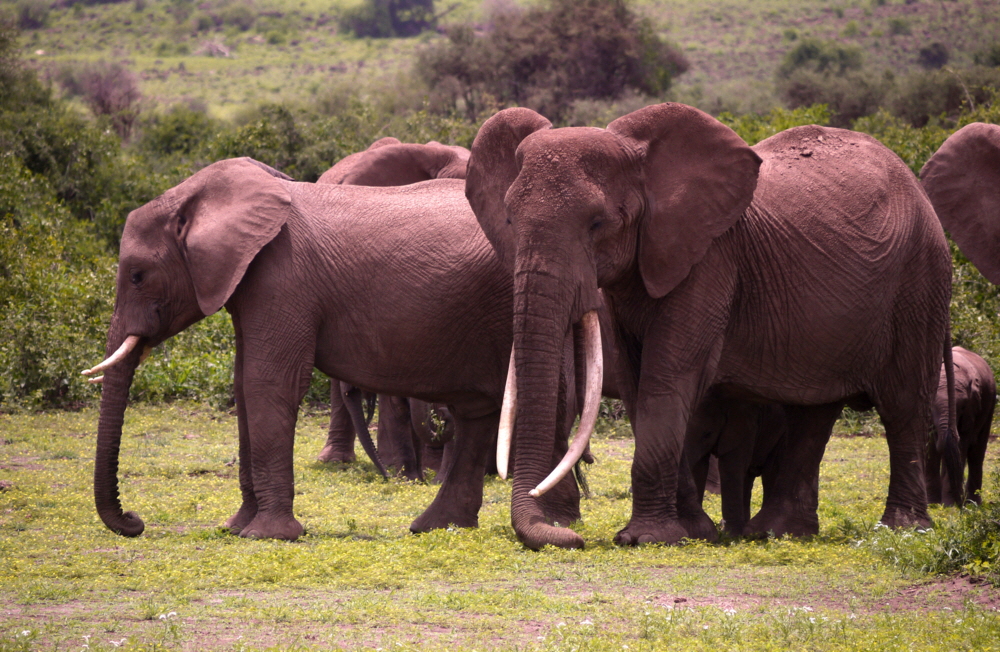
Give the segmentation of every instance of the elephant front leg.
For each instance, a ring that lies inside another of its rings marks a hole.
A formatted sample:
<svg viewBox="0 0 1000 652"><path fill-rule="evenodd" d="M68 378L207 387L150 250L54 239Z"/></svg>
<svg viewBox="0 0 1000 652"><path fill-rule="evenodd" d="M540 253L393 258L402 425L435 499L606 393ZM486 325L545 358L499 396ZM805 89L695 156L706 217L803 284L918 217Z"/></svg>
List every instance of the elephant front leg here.
<svg viewBox="0 0 1000 652"><path fill-rule="evenodd" d="M242 502L238 511L226 520L224 526L230 529L233 534L239 534L253 519L256 515L258 508L256 497L253 486L251 467L251 454L245 397L243 391L243 364L242 347L238 346L235 358L234 373L234 391L238 423L239 445L239 477Z"/></svg>
<svg viewBox="0 0 1000 652"><path fill-rule="evenodd" d="M452 526L465 527L478 527L478 513L482 504L483 488L487 458L492 449L492 443L495 438L499 422L499 411L484 417L468 419L455 416L456 434L450 454L444 457L442 472L444 480L433 502L410 526L410 530L415 533Z"/></svg>
<svg viewBox="0 0 1000 652"><path fill-rule="evenodd" d="M681 449L689 411L685 406L692 403L675 394L655 400L640 397L636 422L634 428L636 444L631 475L633 496L632 514L629 523L615 536L615 542L622 545L632 545L657 542L673 544L690 535L677 514L678 477L681 470Z"/></svg>
<svg viewBox="0 0 1000 652"><path fill-rule="evenodd" d="M293 466L294 434L299 404L308 387L312 366L311 358L293 366L268 364L262 355L256 368L247 367L243 384L244 401L247 418L251 476L258 509L253 518L240 532L241 537L295 540L305 531L293 514L294 483Z"/></svg>

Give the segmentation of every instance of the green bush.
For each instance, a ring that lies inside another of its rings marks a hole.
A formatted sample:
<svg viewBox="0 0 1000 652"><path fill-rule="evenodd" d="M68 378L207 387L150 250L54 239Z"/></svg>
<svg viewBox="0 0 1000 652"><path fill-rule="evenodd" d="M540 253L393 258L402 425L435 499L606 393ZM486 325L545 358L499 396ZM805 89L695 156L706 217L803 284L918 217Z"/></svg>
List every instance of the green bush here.
<svg viewBox="0 0 1000 652"><path fill-rule="evenodd" d="M948 68L916 72L900 81L888 102L888 108L896 115L919 127L942 116L950 120L956 120L961 112L973 110L978 106L991 102L995 89L1000 88L1000 68L975 67L959 71Z"/></svg>
<svg viewBox="0 0 1000 652"><path fill-rule="evenodd" d="M392 37L412 37L435 27L436 23L433 0L365 0L360 5L344 12L340 18L341 28L359 37L387 38Z"/></svg>
<svg viewBox="0 0 1000 652"><path fill-rule="evenodd" d="M54 190L45 179L33 174L9 151L0 154L0 332L5 333L0 343L0 367L6 371L0 379L0 410L72 406L92 397L93 393L79 372L103 358L107 326L113 300L114 260L104 252L86 226L73 218L57 199Z"/></svg>
<svg viewBox="0 0 1000 652"><path fill-rule="evenodd" d="M856 70L849 70L841 74L820 73L806 68L799 68L779 80L778 87L780 95L788 107L793 109L820 104L826 105L829 109L831 126L846 128L856 119L876 112L882 105L892 83L890 78Z"/></svg>
<svg viewBox="0 0 1000 652"><path fill-rule="evenodd" d="M222 20L225 25L235 27L242 31L247 31L253 27L257 18L256 14L248 5L240 3L236 3L228 6L222 10L221 15Z"/></svg>
<svg viewBox="0 0 1000 652"><path fill-rule="evenodd" d="M597 0L552 0L524 11L509 9L492 17L492 29L480 37L472 25L459 25L448 29L448 40L426 50L418 57L417 72L441 98L451 97L450 110L462 110L473 121L496 105L519 105L531 107L557 123L564 119L576 100L587 99L615 100L630 90L658 98L668 90L674 77L688 69L688 63L679 50L659 37L650 21L635 14L624 0L608 2Z"/></svg>
<svg viewBox="0 0 1000 652"><path fill-rule="evenodd" d="M830 112L823 104L791 110L778 108L773 110L766 116L751 114L740 116L735 116L729 113L724 113L718 116L719 120L731 128L745 140L748 144L753 145L769 137L792 127L812 124L827 125L830 119Z"/></svg>
<svg viewBox="0 0 1000 652"><path fill-rule="evenodd" d="M785 55L778 71L778 77L788 77L794 72L800 70L837 75L842 75L848 71L861 69L863 62L862 50L857 46L845 45L836 41L811 38L804 38Z"/></svg>

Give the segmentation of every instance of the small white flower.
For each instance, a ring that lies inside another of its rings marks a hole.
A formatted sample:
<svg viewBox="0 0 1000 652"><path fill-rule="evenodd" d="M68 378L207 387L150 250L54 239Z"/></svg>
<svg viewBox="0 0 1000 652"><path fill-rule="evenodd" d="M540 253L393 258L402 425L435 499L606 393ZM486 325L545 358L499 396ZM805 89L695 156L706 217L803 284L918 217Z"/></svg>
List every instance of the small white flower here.
<svg viewBox="0 0 1000 652"><path fill-rule="evenodd" d="M566 623L564 622L558 622L555 627L557 628L561 628L566 626Z"/></svg>
<svg viewBox="0 0 1000 652"><path fill-rule="evenodd" d="M166 620L167 616L166 614L161 614L158 616L159 620Z"/></svg>
<svg viewBox="0 0 1000 652"><path fill-rule="evenodd" d="M588 618L580 622L580 625L593 625L593 622Z"/></svg>
<svg viewBox="0 0 1000 652"><path fill-rule="evenodd" d="M31 634L31 630L24 630L19 634L22 636L26 637L30 635Z"/></svg>
<svg viewBox="0 0 1000 652"><path fill-rule="evenodd" d="M815 624L815 622L816 622L814 617L810 617L809 620L810 623Z"/></svg>
<svg viewBox="0 0 1000 652"><path fill-rule="evenodd" d="M707 630L709 629L709 625L705 624L707 625L703 625L703 630Z"/></svg>
<svg viewBox="0 0 1000 652"><path fill-rule="evenodd" d="M736 610L732 608L731 608L724 610L724 614L728 616L733 616L736 614Z"/></svg>
<svg viewBox="0 0 1000 652"><path fill-rule="evenodd" d="M172 611L167 614L167 618L169 618L177 616L177 612L174 612Z"/></svg>

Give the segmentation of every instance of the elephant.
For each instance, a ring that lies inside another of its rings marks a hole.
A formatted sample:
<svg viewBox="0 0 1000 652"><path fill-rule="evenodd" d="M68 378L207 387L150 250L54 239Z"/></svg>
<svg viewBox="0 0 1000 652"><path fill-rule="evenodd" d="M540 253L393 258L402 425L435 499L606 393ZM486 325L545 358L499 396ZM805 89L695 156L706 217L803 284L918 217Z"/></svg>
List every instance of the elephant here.
<svg viewBox="0 0 1000 652"><path fill-rule="evenodd" d="M722 498L722 511L725 531L732 536L741 536L750 517L751 496L755 477L763 477L765 497L772 492L777 471L775 451L785 444L788 434L788 420L784 406L732 400L718 387L713 387L706 394L688 422L684 446L685 454L691 465L699 501L710 484L712 464L714 460L716 470L714 482Z"/></svg>
<svg viewBox="0 0 1000 652"><path fill-rule="evenodd" d="M145 525L135 512L123 512L119 498L117 472L123 418L135 369L151 348L225 306L232 317L236 339L234 379L239 437L241 505L225 524L241 537L296 539L304 530L293 514L292 450L299 403L307 390L313 368L365 390L446 403L454 419L457 445L434 501L409 527L415 532L450 526L477 526L486 460L498 424L512 339L512 282L478 225L465 198L463 181L445 179L392 188L295 183L262 163L244 158L215 162L128 215L121 240L115 305L108 331L105 360L84 373L104 373L93 487L97 512L108 529L125 536L139 536ZM551 521L568 523L579 517L579 492L568 477L542 506ZM563 392L553 464L564 454L571 425L576 382L569 368L559 380Z"/></svg>
<svg viewBox="0 0 1000 652"><path fill-rule="evenodd" d="M548 524L537 501L560 475L548 473L561 338L572 324L590 322L603 292L614 321L620 389L637 438L632 468L633 514L614 540L623 545L714 537L715 525L690 495L694 487L683 461L683 442L691 413L711 386L733 399L785 404L790 441L778 451L775 487L745 532L805 535L817 532L818 471L831 428L845 403L876 407L886 427L891 473L882 523L894 527L930 524L922 468L932 398L948 337L952 263L945 237L915 176L896 155L868 135L817 126L796 127L749 147L730 128L695 108L668 102L643 108L612 121L607 128L553 128L548 120L527 108L504 109L485 122L472 145L465 192L483 229L514 281L513 376L503 409L515 413L517 455L512 492L511 523L525 546L582 547L585 541L575 532ZM577 455L588 432L582 429L567 451ZM565 458L555 469L560 473L573 461Z"/></svg>
<svg viewBox="0 0 1000 652"><path fill-rule="evenodd" d="M924 165L920 173L923 185L942 225L962 252L991 283L1000 285L1000 125L972 122L953 133ZM973 462L980 454L978 446L985 447L987 434L966 432L962 428L976 429L968 421L976 421L969 412L963 416L961 404L965 397L962 389L957 386L958 436L962 457L969 456L969 478L966 490L966 500L978 500L976 493L981 487L981 462ZM987 364L956 359L956 384L960 386L963 374L980 377L980 391L988 391L987 373L992 378ZM929 474L932 499L945 499L962 493L961 483L957 477L950 488L938 486L934 475ZM980 418L985 419L986 402L993 403L985 396L977 400L983 401ZM964 462L960 461L958 478L964 474ZM931 473L940 473L937 468L931 468ZM976 398L969 403L974 407ZM988 424L981 427L988 431Z"/></svg>
<svg viewBox="0 0 1000 652"><path fill-rule="evenodd" d="M987 362L980 356L962 347L955 346L953 350L954 370L954 406L957 418L955 422L958 438L960 457L957 468L963 472L968 465L968 478L963 490L962 475L955 476L953 472L942 473L941 443L928 446L925 464L925 474L929 503L960 504L967 500L980 504L984 461L990 434L997 394L995 377ZM932 412L936 423L943 420L943 416L949 408L945 372L942 368L939 381L938 392L932 404ZM938 438L949 431L941 427L937 427Z"/></svg>
<svg viewBox="0 0 1000 652"><path fill-rule="evenodd" d="M405 144L391 136L376 141L366 150L349 155L337 163L321 176L317 183L345 185L386 186L406 185L437 178L464 179L469 150L458 146L446 146L431 140L426 144ZM412 480L423 480L423 461L427 461L435 471L440 471L441 459L446 441L436 441L420 420L411 421L409 414L423 415L432 409L445 421L450 418L444 405L432 407L410 398L405 406L398 398L381 410L378 428L379 460L374 464L393 467L403 476ZM356 428L344 400L351 387L334 384L331 388L331 418L327 440L318 457L321 462L350 462L354 460L354 440ZM380 396L379 401L384 405L390 399Z"/></svg>

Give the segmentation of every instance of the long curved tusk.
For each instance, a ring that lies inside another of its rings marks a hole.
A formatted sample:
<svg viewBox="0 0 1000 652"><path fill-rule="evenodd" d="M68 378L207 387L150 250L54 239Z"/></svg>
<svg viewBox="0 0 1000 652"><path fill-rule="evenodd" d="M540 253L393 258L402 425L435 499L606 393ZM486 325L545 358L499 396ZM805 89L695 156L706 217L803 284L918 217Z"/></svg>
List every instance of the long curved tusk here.
<svg viewBox="0 0 1000 652"><path fill-rule="evenodd" d="M595 428L600 404L603 380L603 359L600 330L597 311L593 310L584 315L582 321L585 344L585 357L587 362L585 399L576 436L562 460L546 479L528 494L534 497L539 497L560 482L580 459L585 451Z"/></svg>
<svg viewBox="0 0 1000 652"><path fill-rule="evenodd" d="M140 356L140 365L148 357L152 350L152 347L146 346ZM103 382L104 376L103 375L93 378L88 378L87 382L91 384L100 384Z"/></svg>
<svg viewBox="0 0 1000 652"><path fill-rule="evenodd" d="M498 433L497 448L497 467L499 476L503 479L507 478L513 430L517 404L517 386L515 362L515 352L512 345L509 367L506 382Z"/></svg>
<svg viewBox="0 0 1000 652"><path fill-rule="evenodd" d="M141 339L139 335L130 335L125 340L118 350L105 360L92 368L81 372L84 375L90 375L104 370L117 364L132 351Z"/></svg>

